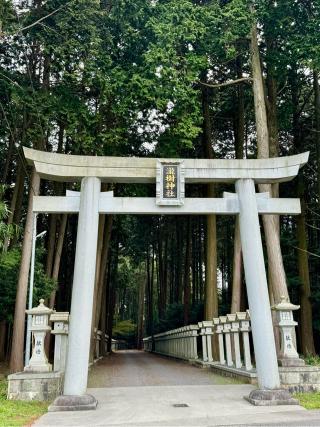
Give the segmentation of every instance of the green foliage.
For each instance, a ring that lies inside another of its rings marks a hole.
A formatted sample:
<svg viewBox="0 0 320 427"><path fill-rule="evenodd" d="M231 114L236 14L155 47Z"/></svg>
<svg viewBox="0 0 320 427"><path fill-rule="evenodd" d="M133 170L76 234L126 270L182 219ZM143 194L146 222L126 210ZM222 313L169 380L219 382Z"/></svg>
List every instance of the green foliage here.
<svg viewBox="0 0 320 427"><path fill-rule="evenodd" d="M34 401L30 402L14 400L6 400L7 386L7 381L3 380L0 380L0 427L14 427L30 425L38 418L42 415L47 412L48 403L46 402Z"/></svg>
<svg viewBox="0 0 320 427"><path fill-rule="evenodd" d="M12 224L9 225L5 222L8 217L10 212L9 211L7 205L5 201L3 201L3 195L5 190L5 186L1 185L0 186L0 254L3 249L5 240L18 234L18 227Z"/></svg>
<svg viewBox="0 0 320 427"><path fill-rule="evenodd" d="M136 324L135 324L130 320L125 320L118 322L113 328L113 337L117 339L125 339L128 337L132 337L135 335L136 331Z"/></svg>
<svg viewBox="0 0 320 427"><path fill-rule="evenodd" d="M21 255L21 250L17 248L11 250L0 257L0 320L5 320L9 322L13 322L13 317L17 283L19 271ZM56 289L56 282L45 275L43 268L42 260L44 253L43 248L38 247L36 255L34 283L33 306L38 305L40 298L48 298L53 290Z"/></svg>
<svg viewBox="0 0 320 427"><path fill-rule="evenodd" d="M314 356L312 355L308 355L303 357L307 365L318 366L320 366L320 356L318 355Z"/></svg>
<svg viewBox="0 0 320 427"><path fill-rule="evenodd" d="M46 0L20 10L18 19L11 1L1 0L0 5L0 170L4 166L10 142L53 151L61 149L64 153L102 155L168 157L176 158L203 157L203 94L207 93L212 130L211 142L216 158L233 158L240 89L238 85L205 90L201 82L221 83L238 77L239 63L242 75L250 75L249 33L253 20L258 22L260 48L268 98L268 76L276 79L278 125L280 154L289 155L305 149L311 152L309 167L304 169L306 183L308 240L310 252L319 256L319 238L317 173L318 167L312 81L312 71L320 69L319 1L179 0L124 0L113 2L102 0ZM176 294L178 273L183 278L184 271L186 236L177 241L176 228L186 229L184 217L176 224L167 218L136 218L132 216L114 219L118 238L113 240L111 254L119 252L111 261L111 285L116 291L116 321L137 321L138 289L145 277L146 257L154 255L153 311L155 327L161 330L180 326L183 321L182 304ZM218 265L222 288L219 298L219 308L223 314L230 309L234 218L218 218ZM281 222L281 241L291 299L299 305L301 285L297 263L296 221L290 217ZM0 259L0 312L11 320L20 253L14 251ZM197 296L193 301L191 321L202 320L201 299L204 293L205 227L203 219L193 237L196 242L191 249L197 253ZM245 151L248 158L257 156L251 84L243 84L241 88L245 111ZM155 196L155 186L117 185L114 189L118 196ZM319 305L320 297L318 257L309 256L313 308ZM167 286L169 304L159 321L160 265L167 269L161 284ZM0 253L5 238L15 230L6 226L7 206L0 201ZM34 301L49 294L50 284L40 274ZM298 122L300 147L294 145L293 113L296 107L299 114ZM187 185L187 195L203 196L203 186ZM296 197L295 182L280 186L284 194ZM320 338L320 310L314 309L314 329ZM72 258L75 233L68 230L70 237L66 246ZM64 290L70 289L69 265L61 270L66 281ZM292 80L297 84L298 106L292 100ZM13 179L17 161L14 155L8 180ZM36 25L25 28L54 11L58 11ZM218 186L218 192L235 190ZM70 261L67 257L61 261L63 267Z"/></svg>
<svg viewBox="0 0 320 427"><path fill-rule="evenodd" d="M133 320L124 320L122 321L118 321L113 328L112 333L112 338L116 339L120 341L125 341L127 346L130 348L131 347L135 347L136 341L137 327L138 326L131 321Z"/></svg>
<svg viewBox="0 0 320 427"><path fill-rule="evenodd" d="M320 409L320 392L310 392L306 393L297 393L293 395L293 397L298 399L300 405L309 410L316 409Z"/></svg>
<svg viewBox="0 0 320 427"><path fill-rule="evenodd" d="M155 326L154 333L158 333L184 326L184 308L183 304L179 303L175 303L171 304L168 304L166 308L165 313L163 318L158 320L158 322ZM195 324L203 320L203 303L197 303L192 305L190 309L190 324Z"/></svg>

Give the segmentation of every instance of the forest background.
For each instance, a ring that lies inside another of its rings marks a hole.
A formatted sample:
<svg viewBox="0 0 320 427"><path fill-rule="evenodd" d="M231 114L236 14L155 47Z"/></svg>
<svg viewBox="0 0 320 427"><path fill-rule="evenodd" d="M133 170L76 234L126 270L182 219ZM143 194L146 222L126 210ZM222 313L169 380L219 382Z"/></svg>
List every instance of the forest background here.
<svg viewBox="0 0 320 427"><path fill-rule="evenodd" d="M48 0L0 1L0 166L1 175L0 232L0 359L10 359L11 370L21 370L23 361L24 309L27 295L32 217L28 207L29 194L64 195L67 188L79 190L79 185L39 181L26 166L21 147L25 146L45 151L69 154L179 158L248 158L285 156L310 150L310 161L294 181L280 185L280 196L301 197L302 216L262 219L271 304L289 296L292 302L300 305L298 339L299 351L307 356L320 351L320 268L320 98L319 81L320 59L320 0L249 1L245 0ZM247 308L238 227L234 217L209 215L188 217L152 216L105 216L100 218L93 324L112 336L125 338L131 345L141 345L142 336ZM40 297L46 298L47 304L59 311L68 311L70 306L77 223L76 215L41 215L38 219L38 232L47 230L46 237L37 241L35 305ZM155 185L109 185L103 187L118 196L155 196ZM191 197L220 197L223 191L235 191L230 185L187 185L186 194ZM275 196L279 195L277 185L267 189Z"/></svg>

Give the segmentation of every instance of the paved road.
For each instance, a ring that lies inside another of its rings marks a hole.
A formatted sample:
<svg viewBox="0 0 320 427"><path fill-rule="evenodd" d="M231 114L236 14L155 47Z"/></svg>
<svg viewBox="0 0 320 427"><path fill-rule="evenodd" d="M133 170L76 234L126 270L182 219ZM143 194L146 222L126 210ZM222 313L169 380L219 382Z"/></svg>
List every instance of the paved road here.
<svg viewBox="0 0 320 427"><path fill-rule="evenodd" d="M320 426L320 411L307 411L299 406L287 406L255 407L242 398L255 388L251 385L231 383L231 379L225 379L213 374L206 370L191 366L186 363L142 352L132 351L115 352L115 354L99 362L91 369L88 392L96 397L99 403L95 411L47 413L34 424L38 426L75 426L79 427L90 426L144 427L169 426L185 427L190 426L196 427L227 426Z"/></svg>
<svg viewBox="0 0 320 427"><path fill-rule="evenodd" d="M92 388L109 387L158 386L183 385L202 385L235 384L237 382L230 378L226 378L209 371L192 366L185 362L172 359L166 357L135 350L129 350L116 352L95 364L90 371L88 387Z"/></svg>

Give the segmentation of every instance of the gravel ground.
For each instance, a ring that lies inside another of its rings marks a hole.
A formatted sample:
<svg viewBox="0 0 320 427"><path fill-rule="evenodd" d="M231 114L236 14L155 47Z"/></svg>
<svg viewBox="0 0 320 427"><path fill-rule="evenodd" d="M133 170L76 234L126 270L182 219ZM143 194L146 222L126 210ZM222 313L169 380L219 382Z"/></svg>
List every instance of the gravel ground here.
<svg viewBox="0 0 320 427"><path fill-rule="evenodd" d="M115 387L150 386L193 385L207 385L238 384L233 379L220 376L213 373L208 370L192 366L186 362L170 359L165 357L136 350L125 350L116 352L95 364L90 370L88 388Z"/></svg>

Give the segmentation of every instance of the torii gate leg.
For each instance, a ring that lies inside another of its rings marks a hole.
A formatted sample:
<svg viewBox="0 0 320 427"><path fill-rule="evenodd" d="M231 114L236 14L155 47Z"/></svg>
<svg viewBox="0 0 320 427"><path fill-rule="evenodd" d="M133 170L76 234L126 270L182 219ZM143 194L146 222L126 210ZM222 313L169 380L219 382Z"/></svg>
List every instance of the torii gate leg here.
<svg viewBox="0 0 320 427"><path fill-rule="evenodd" d="M251 393L249 397L251 403L258 404L260 400L270 400L274 401L286 399L290 399L290 395L284 390L280 390L280 382L274 337L264 259L256 197L254 180L250 179L241 179L236 182L236 190L239 202L239 218L242 250L249 307L252 327L252 332L256 363L258 382L260 390L256 390Z"/></svg>
<svg viewBox="0 0 320 427"><path fill-rule="evenodd" d="M249 307L252 327L252 331L256 363L259 384L260 388L275 389L280 387L280 383L274 337L271 314L263 252L258 213L255 190L254 181L250 179L244 179L236 181L236 191L238 195L239 205L240 211L239 218L242 250Z"/></svg>
<svg viewBox="0 0 320 427"><path fill-rule="evenodd" d="M68 352L66 364L64 388L64 395L57 398L53 404L49 409L55 411L60 410L85 409L95 409L97 402L93 396L86 395L89 357L91 333L92 313L96 263L98 229L99 213L99 200L101 184L100 179L93 177L87 177L82 179L81 185L80 204L78 223L74 273L70 319Z"/></svg>

